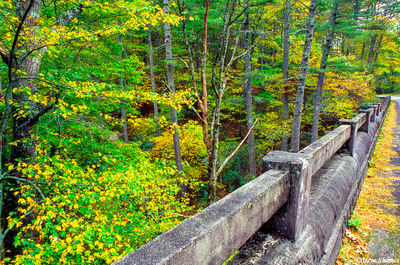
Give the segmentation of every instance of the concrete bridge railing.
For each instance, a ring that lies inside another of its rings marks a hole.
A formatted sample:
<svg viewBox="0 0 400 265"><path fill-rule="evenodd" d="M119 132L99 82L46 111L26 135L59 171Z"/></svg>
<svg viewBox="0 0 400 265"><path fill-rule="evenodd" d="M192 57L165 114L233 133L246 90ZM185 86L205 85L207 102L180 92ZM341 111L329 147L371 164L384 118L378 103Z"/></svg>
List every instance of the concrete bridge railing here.
<svg viewBox="0 0 400 265"><path fill-rule="evenodd" d="M385 97L379 102L366 109L360 110L360 114L349 120L341 120L339 127L297 153L272 151L263 158L263 174L187 220L114 263L116 265L126 265L169 264L174 265L221 264L245 244L248 239L257 234L260 228L267 223L270 230L276 237L281 237L273 247L247 252L258 257L244 264L334 264L345 230L345 224L353 211L368 167L368 161L372 153L390 102L390 97ZM233 258L233 263L239 263L249 257L244 254ZM245 247L249 249L258 247L247 243Z"/></svg>

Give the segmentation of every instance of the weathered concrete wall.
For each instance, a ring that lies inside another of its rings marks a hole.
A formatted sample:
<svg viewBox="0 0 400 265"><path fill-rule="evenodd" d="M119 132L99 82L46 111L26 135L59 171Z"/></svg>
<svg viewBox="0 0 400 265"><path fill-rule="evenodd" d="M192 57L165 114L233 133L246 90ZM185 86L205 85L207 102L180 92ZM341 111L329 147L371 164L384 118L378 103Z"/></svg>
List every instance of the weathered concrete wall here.
<svg viewBox="0 0 400 265"><path fill-rule="evenodd" d="M353 152L350 146L344 145L343 149L326 163L312 178L310 197L310 207L306 226L301 236L295 241L286 240L275 232L280 230L274 222L274 216L257 234L242 247L239 253L229 264L308 264L334 264L340 248L347 221L355 207L368 166L368 161L371 156L376 143L379 131L385 116L389 101L385 100L382 104L382 108L379 116L373 117L366 115L370 122L367 127L362 127L368 119L360 123L358 118L342 122L360 130L352 134L355 138L348 141L355 146ZM286 205L279 210L285 209ZM367 132L360 131L362 129Z"/></svg>
<svg viewBox="0 0 400 265"><path fill-rule="evenodd" d="M221 264L233 254L242 245L287 201L290 188L288 172L272 170L263 174L251 182L235 191L162 235L113 264L120 265L132 265L169 264L173 265L196 264Z"/></svg>
<svg viewBox="0 0 400 265"><path fill-rule="evenodd" d="M264 174L217 202L208 207L196 215L113 264L122 265L171 264L175 265L188 264L221 264L246 242L230 264L333 264L337 256L345 229L345 225L355 206L368 166L368 162L376 142L390 99L386 98L381 103L361 111L359 115L350 120L343 120L338 128L298 153L272 152L263 159Z"/></svg>

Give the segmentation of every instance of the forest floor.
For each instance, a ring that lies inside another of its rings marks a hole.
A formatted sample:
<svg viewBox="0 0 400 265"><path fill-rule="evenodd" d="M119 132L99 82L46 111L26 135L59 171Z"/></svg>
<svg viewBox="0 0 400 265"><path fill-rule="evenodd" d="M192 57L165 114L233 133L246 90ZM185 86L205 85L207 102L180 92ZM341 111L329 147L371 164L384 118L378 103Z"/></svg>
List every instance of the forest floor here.
<svg viewBox="0 0 400 265"><path fill-rule="evenodd" d="M400 264L400 151L400 97L392 97L392 103L372 158L370 162L370 166L355 210L349 224L336 264Z"/></svg>

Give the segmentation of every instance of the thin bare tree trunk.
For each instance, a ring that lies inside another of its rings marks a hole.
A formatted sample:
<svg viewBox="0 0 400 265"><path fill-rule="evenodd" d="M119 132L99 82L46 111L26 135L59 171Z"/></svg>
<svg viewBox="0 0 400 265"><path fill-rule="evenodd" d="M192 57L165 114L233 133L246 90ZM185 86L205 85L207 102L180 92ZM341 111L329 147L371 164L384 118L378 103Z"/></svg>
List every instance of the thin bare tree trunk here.
<svg viewBox="0 0 400 265"><path fill-rule="evenodd" d="M155 78L154 70L153 53L152 40L152 36L151 25L148 25L148 35L149 55L149 59L150 73L151 77L152 91L153 93L157 93L156 89ZM159 116L158 105L156 101L153 102L154 108L154 114L156 119L157 127L158 129L159 127Z"/></svg>
<svg viewBox="0 0 400 265"><path fill-rule="evenodd" d="M366 45L364 41L362 48L362 50L360 54L360 59L363 60L364 58L365 51L365 47Z"/></svg>
<svg viewBox="0 0 400 265"><path fill-rule="evenodd" d="M123 124L123 139L125 143L129 143L128 130L127 120L125 107L124 105L124 101L121 97L120 101L120 105L121 117ZM121 35L119 35L118 38L118 42L121 47L121 51L120 55L118 59L121 63L122 59L123 53L123 46L121 38ZM121 76L119 79L119 83L122 90L124 89L124 80Z"/></svg>
<svg viewBox="0 0 400 265"><path fill-rule="evenodd" d="M166 51L167 73L168 86L173 96L175 93L175 88L173 71L173 63L172 50L171 39L172 41L171 31L169 23L165 22L164 24L165 38ZM174 132L173 137L174 147L176 166L179 171L183 171L181 151L178 129L174 127ZM171 105L171 121L174 126L178 126L177 110ZM164 0L164 7L163 9L165 14L169 14L169 0Z"/></svg>
<svg viewBox="0 0 400 265"><path fill-rule="evenodd" d="M377 32L376 34L375 32L374 34L371 38L370 47L367 62L368 68L369 66L369 71L371 71L373 58L375 53L375 47L378 36ZM373 1L371 9L372 8L371 12L372 20L374 20L376 15L376 2L375 4Z"/></svg>
<svg viewBox="0 0 400 265"><path fill-rule="evenodd" d="M374 56L373 63L375 64L377 61L379 54L380 49L382 44L383 34L379 36L378 43L376 46L375 54ZM373 70L373 67L372 68Z"/></svg>
<svg viewBox="0 0 400 265"><path fill-rule="evenodd" d="M337 13L338 9L338 3L336 3L332 11L330 19L331 28L328 34L323 48L323 52L320 65L320 72L318 77L318 81L315 98L314 107L313 119L312 128L312 135L311 142L317 141L318 136L318 128L320 109L323 88L325 77L325 71L327 66L327 62L331 48L332 48L332 44L334 37L334 28L336 24Z"/></svg>
<svg viewBox="0 0 400 265"><path fill-rule="evenodd" d="M284 38L283 61L283 78L282 85L283 89L282 94L283 122L285 126L289 118L289 110L288 89L288 79L289 59L290 45L289 41L290 35L290 24L291 8L291 4L290 0L285 0L284 26ZM287 151L288 145L288 138L285 134L281 139L281 150Z"/></svg>
<svg viewBox="0 0 400 265"><path fill-rule="evenodd" d="M375 51L375 47L378 36L376 33L371 37L370 47L367 61L367 63L370 70L372 67L372 62L374 57Z"/></svg>
<svg viewBox="0 0 400 265"><path fill-rule="evenodd" d="M208 193L209 191L208 198L209 203L213 202L217 200L216 188L217 184L217 178L216 171L218 156L218 150L220 127L220 119L221 103L226 83L226 74L225 61L227 52L227 48L229 40L230 30L229 22L232 14L228 15L229 6L231 2L228 0L225 9L223 17L223 24L221 41L219 47L220 54L215 58L213 69L213 86L215 91L216 97L216 101L212 119L211 128L211 147L208 162ZM214 83L216 78L215 67L217 63L218 58L220 62L219 77L218 84ZM236 0L234 0L233 5L236 5Z"/></svg>
<svg viewBox="0 0 400 265"><path fill-rule="evenodd" d="M206 73L207 55L208 29L207 25L208 21L209 9L209 0L204 0L204 4L205 10L203 22L202 50L201 71L201 83L202 97L200 106L202 111L203 131L203 139L207 149L208 157L210 157L211 141L209 133L208 114L208 95L207 84Z"/></svg>
<svg viewBox="0 0 400 265"><path fill-rule="evenodd" d="M252 101L251 78L251 59L250 44L250 40L249 23L250 23L249 19L248 0L244 0L244 8L246 8L244 26L245 37L244 42L244 48L247 52L245 56L245 90L246 103L247 119L247 125L249 131L253 126L253 110ZM249 169L249 173L254 176L256 175L255 147L254 131L251 129L248 139L248 149Z"/></svg>
<svg viewBox="0 0 400 265"><path fill-rule="evenodd" d="M128 131L127 120L125 107L122 99L120 104L121 118L123 122L123 139L125 143L129 143Z"/></svg>
<svg viewBox="0 0 400 265"><path fill-rule="evenodd" d="M311 47L313 39L317 4L317 0L311 0L309 8L308 22L307 29L307 33L303 53L301 66L299 75L299 79L297 87L296 101L294 115L292 130L291 147L291 151L295 152L299 152L300 142L301 122L305 85L308 71L310 52L311 54Z"/></svg>
<svg viewBox="0 0 400 265"><path fill-rule="evenodd" d="M204 12L203 25L202 48L202 53L200 65L201 73L201 96L199 93L197 86L195 70L194 65L193 51L188 41L186 29L186 23L184 19L182 22L182 29L184 40L185 46L188 53L189 63L189 67L191 75L192 80L192 86L200 109L201 115L197 113L202 125L203 137L203 141L206 147L208 157L210 156L211 142L209 129L208 116L208 95L206 75L207 53L208 29L207 25L209 10L209 0L204 0L205 14ZM179 0L177 2L180 13L184 17L184 9L185 1L182 1L182 6Z"/></svg>

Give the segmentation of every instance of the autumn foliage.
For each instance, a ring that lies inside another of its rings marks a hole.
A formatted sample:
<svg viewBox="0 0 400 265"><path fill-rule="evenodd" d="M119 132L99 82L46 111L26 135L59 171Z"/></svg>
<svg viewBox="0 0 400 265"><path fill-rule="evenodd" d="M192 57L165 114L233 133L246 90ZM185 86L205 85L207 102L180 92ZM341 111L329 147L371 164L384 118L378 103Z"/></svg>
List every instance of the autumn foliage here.
<svg viewBox="0 0 400 265"><path fill-rule="evenodd" d="M256 157L256 175L261 172L261 157L272 150L280 148L282 138L290 137L304 43L309 1L248 1L163 1L169 13L164 11L160 3L146 0L56 0L0 0L0 9L0 260L0 264L110 264L207 206L210 197L211 175L216 183L215 200L256 177L249 170L249 152ZM393 92L400 90L399 48L397 6L388 6L382 17L385 1L355 1L360 4L358 11L353 1L338 1L340 17L336 28L331 28L327 22L336 1L318 1L314 41L311 47L308 74L305 86L300 146L310 144L314 102L319 73L326 73L321 105L319 137L336 127L338 119L352 117L361 105L375 101L376 91ZM290 49L287 86L283 87L284 9L287 2L291 8ZM323 51L322 47L329 31L335 35L326 70L319 69ZM254 128L255 144L253 149L246 144L236 149L249 130L249 112L259 121ZM172 136L179 132L183 169L179 172L176 161L176 143ZM282 92L287 93L289 118L284 121ZM173 69L176 92L171 87L166 68ZM234 150L238 150L217 176L215 172ZM173 58L166 59L166 39L171 41ZM249 97L244 97L244 79L251 81ZM172 122L171 109L176 111L178 122ZM171 26L171 32L165 36L165 26ZM375 170L387 170L375 162ZM359 217L364 224L364 213L359 209ZM244 72L245 65L250 66L250 72Z"/></svg>

